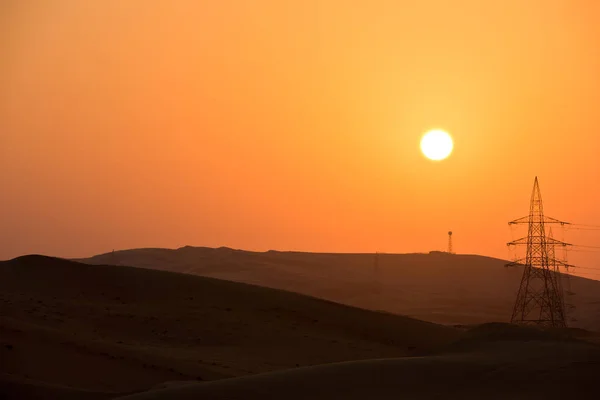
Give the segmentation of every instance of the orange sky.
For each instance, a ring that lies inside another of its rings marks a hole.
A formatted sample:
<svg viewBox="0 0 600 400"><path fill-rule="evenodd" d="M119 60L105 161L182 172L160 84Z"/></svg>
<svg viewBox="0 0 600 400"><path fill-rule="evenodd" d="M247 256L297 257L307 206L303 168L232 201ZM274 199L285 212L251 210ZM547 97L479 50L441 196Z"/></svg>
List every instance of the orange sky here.
<svg viewBox="0 0 600 400"><path fill-rule="evenodd" d="M352 251L419 252L446 248L446 232L453 229L456 251L508 257L505 242L511 239L507 221L526 214L534 175L539 175L547 214L570 221L600 225L600 159L600 2L589 0L437 0L159 1L4 0L0 5L0 260L32 252L72 257L131 247L226 246L255 250L280 249L345 252ZM418 148L421 134L432 127L446 128L455 138L455 153L440 164L425 160ZM570 231L564 240L600 246L600 232ZM571 262L599 268L600 253L572 253Z"/></svg>

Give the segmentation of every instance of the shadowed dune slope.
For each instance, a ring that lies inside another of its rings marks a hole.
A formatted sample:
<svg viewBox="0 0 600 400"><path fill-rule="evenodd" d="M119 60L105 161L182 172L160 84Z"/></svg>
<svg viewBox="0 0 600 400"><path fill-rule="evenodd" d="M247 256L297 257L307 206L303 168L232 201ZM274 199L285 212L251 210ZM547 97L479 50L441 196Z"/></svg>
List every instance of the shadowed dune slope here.
<svg viewBox="0 0 600 400"><path fill-rule="evenodd" d="M79 399L91 400L110 399L115 397L117 393L108 393L79 390L67 387L43 383L28 379L20 378L10 375L4 374L0 374L0 399L6 399L10 398L21 399L67 400L81 400Z"/></svg>
<svg viewBox="0 0 600 400"><path fill-rule="evenodd" d="M93 257L83 261L88 263L119 264L179 272L254 284L297 292L358 307L389 312L443 324L465 325L492 322L508 322L523 272L522 268L504 268L505 261L476 255L457 255L435 252L428 254L379 254L377 261L375 254L327 254L271 251L262 253L220 248L216 249L187 246L176 250L162 249L142 249L119 251ZM566 296L567 303L576 306L568 311L571 326L600 331L600 281L571 277L569 282L562 282L575 294Z"/></svg>
<svg viewBox="0 0 600 400"><path fill-rule="evenodd" d="M333 400L396 399L544 399L587 398L597 391L597 376L600 371L600 347L566 338L558 338L552 333L495 324L478 328L470 332L461 343L460 350L451 349L438 355L412 358L370 360L332 364L203 383L196 383L138 394L125 398L129 400L187 400L198 399L209 400L226 399L231 400L271 398L296 400L313 399ZM510 337L506 340L502 338L506 334Z"/></svg>
<svg viewBox="0 0 600 400"><path fill-rule="evenodd" d="M90 265L40 256L28 256L0 263L0 372L6 389L52 387L54 391L92 391L100 398L106 395L146 390L160 383L170 381L210 380L341 361L422 354L454 341L459 335L458 330L409 318L359 309L284 291L196 276L130 267Z"/></svg>

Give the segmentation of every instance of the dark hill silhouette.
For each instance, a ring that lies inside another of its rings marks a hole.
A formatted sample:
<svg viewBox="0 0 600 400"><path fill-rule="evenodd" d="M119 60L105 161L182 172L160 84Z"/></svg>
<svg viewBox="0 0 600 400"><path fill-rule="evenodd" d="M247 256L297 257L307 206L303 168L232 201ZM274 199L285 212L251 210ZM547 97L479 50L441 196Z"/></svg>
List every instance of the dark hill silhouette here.
<svg viewBox="0 0 600 400"><path fill-rule="evenodd" d="M297 400L312 399L324 400L405 399L508 399L540 400L574 398L586 398L597 391L597 375L600 371L600 347L568 338L555 332L545 332L533 328L513 326L505 324L487 324L470 330L460 342L441 353L433 356L357 361L316 366L202 383L190 383L153 390L123 398L129 400L185 400L200 399L207 400L226 399L231 400L272 398Z"/></svg>
<svg viewBox="0 0 600 400"><path fill-rule="evenodd" d="M405 317L373 312L289 292L233 282L169 272L119 266L92 265L41 256L28 256L0 263L0 391L17 393L14 398L109 398L117 394L148 389L166 381L210 380L340 361L423 354L446 345L458 338L458 330Z"/></svg>
<svg viewBox="0 0 600 400"><path fill-rule="evenodd" d="M380 254L377 268L374 254L330 254L270 251L266 252L253 252L223 248L217 249L187 246L176 250L164 249L134 249L100 255L81 261L93 264L119 264L192 274L288 290L366 309L379 310L443 324L468 325L490 322L508 322L522 275L522 268L505 268L504 260L475 255L456 255L439 252L427 254ZM575 305L569 312L571 326L600 332L600 282L578 277L570 277L573 296L567 296L567 301Z"/></svg>

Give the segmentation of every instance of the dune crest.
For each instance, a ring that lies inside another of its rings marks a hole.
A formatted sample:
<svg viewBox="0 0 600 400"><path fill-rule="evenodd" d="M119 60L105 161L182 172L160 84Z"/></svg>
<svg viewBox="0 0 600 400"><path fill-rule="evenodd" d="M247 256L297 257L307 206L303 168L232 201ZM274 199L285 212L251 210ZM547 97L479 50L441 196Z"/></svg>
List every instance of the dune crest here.
<svg viewBox="0 0 600 400"><path fill-rule="evenodd" d="M40 387L51 385L92 393L127 393L148 389L164 382L205 381L334 362L385 357L402 357L430 352L455 340L461 334L455 329L409 318L359 309L294 293L239 283L183 274L130 267L91 265L42 256L28 256L0 263L0 303L3 309L0 324L0 372L22 382L35 382ZM12 388L31 388L30 384L12 384Z"/></svg>
<svg viewBox="0 0 600 400"><path fill-rule="evenodd" d="M508 322L513 308L523 271L521 268L505 268L506 261L477 255L459 255L436 252L425 254L332 254L273 251L253 252L224 248L186 247L178 249L133 249L100 255L80 261L92 264L117 264L192 274L253 284L292 291L362 308L393 313L442 324L455 325L468 325L492 322ZM600 331L600 296L600 281L570 277L572 295L566 294L566 301L576 307L568 309L569 326L579 328Z"/></svg>

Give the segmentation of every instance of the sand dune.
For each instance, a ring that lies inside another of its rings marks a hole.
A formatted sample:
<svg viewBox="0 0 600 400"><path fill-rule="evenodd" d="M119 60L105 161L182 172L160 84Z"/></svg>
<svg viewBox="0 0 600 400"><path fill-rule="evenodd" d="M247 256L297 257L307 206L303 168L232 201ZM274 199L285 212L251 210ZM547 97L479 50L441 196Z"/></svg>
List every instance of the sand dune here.
<svg viewBox="0 0 600 400"><path fill-rule="evenodd" d="M185 400L200 399L207 400L226 399L230 400L274 398L279 399L321 399L325 400L340 399L464 399L545 399L587 398L597 391L596 377L600 370L600 348L581 342L559 338L516 328L505 329L497 326L490 330L487 326L480 332L474 332L457 346L435 356L361 361L325 365L183 386L151 391L123 398L130 400Z"/></svg>
<svg viewBox="0 0 600 400"><path fill-rule="evenodd" d="M0 399L18 398L19 399L35 399L58 400L75 400L84 399L88 400L107 399L113 398L118 394L107 392L98 392L75 389L68 387L40 382L7 374L0 374Z"/></svg>
<svg viewBox="0 0 600 400"><path fill-rule="evenodd" d="M33 398L47 390L51 395L36 398L91 396L102 398L149 389L166 382L220 379L341 361L424 354L454 341L459 335L458 330L409 318L363 310L283 291L195 276L129 267L89 265L40 256L27 256L0 264L0 388L5 394L12 392L14 398Z"/></svg>
<svg viewBox="0 0 600 400"><path fill-rule="evenodd" d="M505 261L476 255L451 255L443 253L421 254L380 254L377 267L374 254L324 254L270 251L262 253L221 248L217 249L185 247L176 250L162 249L136 249L100 255L82 261L94 264L120 264L200 275L288 290L367 309L380 310L442 324L465 325L499 321L508 323L522 274L522 268L504 268ZM569 309L570 325L581 328L600 331L600 282L576 277L570 277L572 295L567 296L567 302L576 306Z"/></svg>

